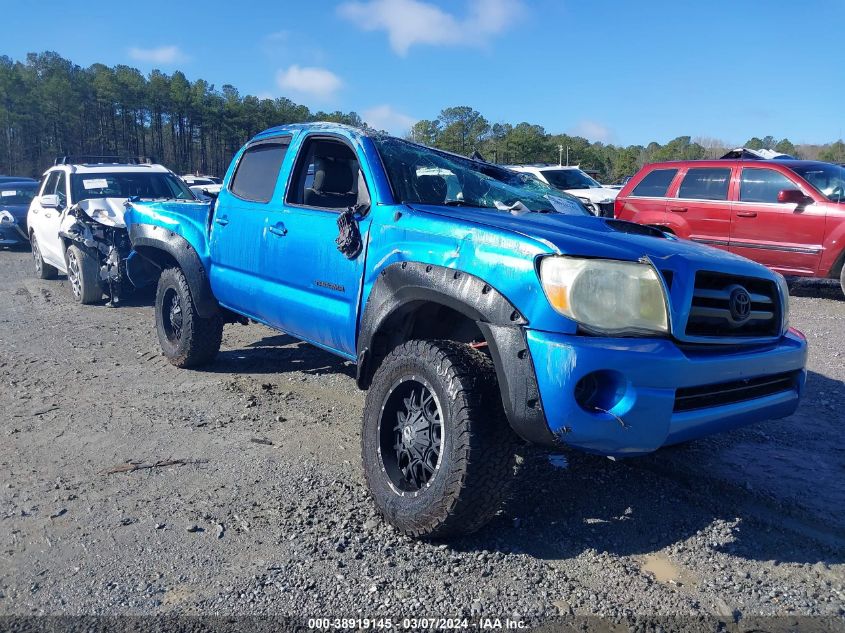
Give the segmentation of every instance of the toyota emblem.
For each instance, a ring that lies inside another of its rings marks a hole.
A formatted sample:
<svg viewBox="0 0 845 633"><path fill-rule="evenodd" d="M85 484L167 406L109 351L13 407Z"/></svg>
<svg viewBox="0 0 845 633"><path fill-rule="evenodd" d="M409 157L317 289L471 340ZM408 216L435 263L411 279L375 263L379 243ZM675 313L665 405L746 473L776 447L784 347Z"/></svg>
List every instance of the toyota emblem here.
<svg viewBox="0 0 845 633"><path fill-rule="evenodd" d="M729 302L729 308L732 320L738 324L745 322L750 317L751 311L751 297L747 290L741 286L734 286L730 293Z"/></svg>

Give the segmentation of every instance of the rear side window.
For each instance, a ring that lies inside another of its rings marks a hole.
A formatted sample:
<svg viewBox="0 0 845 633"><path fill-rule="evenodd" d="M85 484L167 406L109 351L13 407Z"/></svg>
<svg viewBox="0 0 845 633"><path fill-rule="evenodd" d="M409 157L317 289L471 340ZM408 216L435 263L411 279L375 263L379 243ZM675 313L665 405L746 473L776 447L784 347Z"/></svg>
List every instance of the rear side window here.
<svg viewBox="0 0 845 633"><path fill-rule="evenodd" d="M778 171L770 169L758 169L744 168L741 175L740 196L740 201L746 202L769 203L778 203L778 194L781 190L792 189L798 189L798 186Z"/></svg>
<svg viewBox="0 0 845 633"><path fill-rule="evenodd" d="M688 170L679 188L678 197L684 199L721 200L727 200L731 172L730 168L693 168Z"/></svg>
<svg viewBox="0 0 845 633"><path fill-rule="evenodd" d="M669 186L677 173L678 169L656 169L647 174L633 190L631 195L641 197L661 197L665 196Z"/></svg>
<svg viewBox="0 0 845 633"><path fill-rule="evenodd" d="M290 142L289 138L260 142L249 147L242 155L230 186L231 192L240 198L251 201L260 202L269 202L273 195L283 160Z"/></svg>

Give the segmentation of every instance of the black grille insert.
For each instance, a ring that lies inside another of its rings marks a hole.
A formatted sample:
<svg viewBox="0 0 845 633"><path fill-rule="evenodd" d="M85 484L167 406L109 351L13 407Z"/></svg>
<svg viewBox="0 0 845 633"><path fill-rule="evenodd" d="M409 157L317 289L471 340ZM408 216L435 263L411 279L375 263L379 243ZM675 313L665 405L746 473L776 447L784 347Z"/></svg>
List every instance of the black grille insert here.
<svg viewBox="0 0 845 633"><path fill-rule="evenodd" d="M674 412L681 412L741 402L791 390L796 387L798 371L703 386L683 388L676 390Z"/></svg>
<svg viewBox="0 0 845 633"><path fill-rule="evenodd" d="M724 337L762 337L777 336L780 332L781 317L780 312L780 301L776 284L769 280L702 271L696 273L695 286L686 332L687 336ZM746 303L745 312L738 315L737 307L732 298L738 294L742 295L741 290L745 290Z"/></svg>

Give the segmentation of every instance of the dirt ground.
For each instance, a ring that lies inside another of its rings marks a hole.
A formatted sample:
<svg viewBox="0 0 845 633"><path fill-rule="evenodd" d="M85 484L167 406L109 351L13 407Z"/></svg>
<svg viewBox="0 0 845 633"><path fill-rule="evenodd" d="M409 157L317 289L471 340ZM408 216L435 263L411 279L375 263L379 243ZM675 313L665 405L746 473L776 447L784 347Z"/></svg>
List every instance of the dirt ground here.
<svg viewBox="0 0 845 633"><path fill-rule="evenodd" d="M526 449L514 499L482 533L448 543L413 542L376 519L363 485L358 446L363 394L355 388L352 365L262 326L227 325L218 363L199 371L173 369L159 353L148 293L117 309L73 304L66 280L35 280L28 252L0 252L0 614L128 614L285 615L301 617L514 617L535 625L556 617L665 615L690 618L713 616L737 623L760 615L845 617L845 301L833 283L805 282L793 286L792 321L811 342L806 397L795 415L623 462L567 453L568 467L542 451Z"/></svg>

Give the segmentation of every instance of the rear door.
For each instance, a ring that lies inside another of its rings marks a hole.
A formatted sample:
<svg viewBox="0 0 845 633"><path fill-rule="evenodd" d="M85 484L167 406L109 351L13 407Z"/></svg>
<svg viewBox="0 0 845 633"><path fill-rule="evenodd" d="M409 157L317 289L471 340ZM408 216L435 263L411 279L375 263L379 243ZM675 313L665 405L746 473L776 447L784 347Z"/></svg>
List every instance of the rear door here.
<svg viewBox="0 0 845 633"><path fill-rule="evenodd" d="M786 173L763 165L742 166L739 182L739 193L733 205L731 233L731 251L759 262L785 274L815 274L821 256L825 230L826 212L824 206L810 202L802 205L778 202L778 193L783 190L799 190L808 195L806 187Z"/></svg>
<svg viewBox="0 0 845 633"><path fill-rule="evenodd" d="M655 226L667 226L666 217L666 195L672 183L678 172L678 168L658 168L650 171L638 182L634 185L630 192L626 194L620 193L615 202L615 214L617 218Z"/></svg>
<svg viewBox="0 0 845 633"><path fill-rule="evenodd" d="M731 206L729 198L732 170L731 166L713 167L689 167L683 175L676 196L667 201L667 215L674 216L670 221L684 227L683 231L679 230L677 234L695 241L725 249L729 246L731 223Z"/></svg>
<svg viewBox="0 0 845 633"><path fill-rule="evenodd" d="M220 192L211 221L209 244L211 258L210 281L215 297L225 306L277 327L281 326L278 316L281 298L276 286L279 270L287 264L285 236L287 214L283 206L284 181L281 175L291 140L291 135L259 140L248 146L242 153L230 182Z"/></svg>

